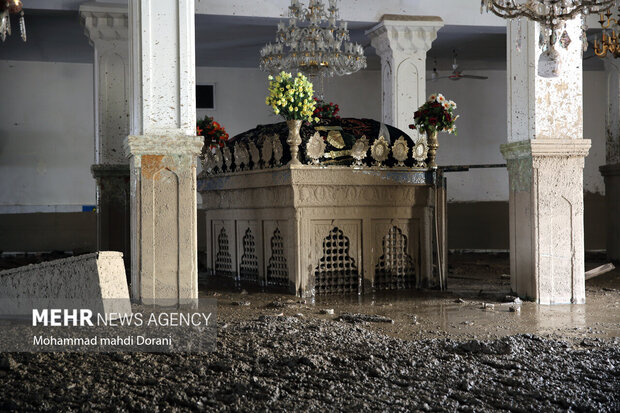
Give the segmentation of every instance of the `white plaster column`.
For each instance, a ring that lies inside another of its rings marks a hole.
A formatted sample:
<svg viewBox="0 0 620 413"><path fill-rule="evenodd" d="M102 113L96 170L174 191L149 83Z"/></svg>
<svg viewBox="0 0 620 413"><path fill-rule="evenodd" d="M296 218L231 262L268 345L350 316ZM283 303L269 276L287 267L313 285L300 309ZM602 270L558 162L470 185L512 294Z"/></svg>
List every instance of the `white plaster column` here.
<svg viewBox="0 0 620 413"><path fill-rule="evenodd" d="M98 250L106 250L121 251L129 274L130 249L129 166L123 148L123 141L129 133L129 67L128 14L127 5L92 1L80 5L80 16L85 33L94 49L95 133L95 163L91 168L92 173L97 182L97 230Z"/></svg>
<svg viewBox="0 0 620 413"><path fill-rule="evenodd" d="M95 101L97 126L96 131L96 156L95 163L100 164L127 164L127 160L122 149L124 140L129 133L129 111L128 102L130 90L129 80L128 10L126 5L94 2L89 2L80 6L80 14L85 33L95 50L94 63Z"/></svg>
<svg viewBox="0 0 620 413"><path fill-rule="evenodd" d="M426 100L426 55L437 35L437 31L444 25L441 17L429 16L418 16L384 15L379 24L365 33L370 37L372 45L381 59L382 83L382 121L407 132L415 139L418 133L409 129L408 125L413 123L413 114Z"/></svg>
<svg viewBox="0 0 620 413"><path fill-rule="evenodd" d="M168 305L190 303L198 297L197 273L196 160L203 145L202 138L196 137L194 0L167 1L153 0L135 0L130 3L129 17L131 72L130 136L125 141L126 154L130 158L131 186L132 297L142 302Z"/></svg>
<svg viewBox="0 0 620 413"><path fill-rule="evenodd" d="M561 75L555 78L540 77L538 69L540 51L538 44L540 25L527 21L521 22L521 31L516 22L508 22L507 33L508 67L508 143L501 146L501 150L508 163L510 190L510 245L512 289L522 297L530 298L541 304L585 303L583 212L583 173L584 159L590 149L590 140L583 139L582 56L580 37L582 21L578 18L568 22L566 30L572 41L567 48L555 45L560 55ZM520 36L521 51L515 46Z"/></svg>
<svg viewBox="0 0 620 413"><path fill-rule="evenodd" d="M620 61L613 60L612 57L606 57L604 61L607 78L607 94L606 131L606 165L601 166L600 170L605 182L606 214L607 225L606 244L608 258L616 262L620 262Z"/></svg>

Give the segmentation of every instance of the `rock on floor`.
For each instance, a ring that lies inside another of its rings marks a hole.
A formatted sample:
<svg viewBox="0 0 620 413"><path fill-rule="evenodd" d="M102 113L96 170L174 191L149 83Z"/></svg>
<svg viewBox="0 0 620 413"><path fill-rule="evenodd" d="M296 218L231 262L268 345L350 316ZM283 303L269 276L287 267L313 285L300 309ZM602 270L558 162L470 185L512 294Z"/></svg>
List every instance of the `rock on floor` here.
<svg viewBox="0 0 620 413"><path fill-rule="evenodd" d="M416 410L471 411L548 411L567 410L604 412L619 410L620 366L620 349L617 342L598 340L575 346L566 342L549 340L529 335L510 336L498 340L461 342L448 340L407 341L388 337L354 324L325 320L270 316L253 321L232 322L220 329L216 352L201 354L73 354L53 353L0 355L0 411L117 410L146 411L352 411L412 411Z"/></svg>

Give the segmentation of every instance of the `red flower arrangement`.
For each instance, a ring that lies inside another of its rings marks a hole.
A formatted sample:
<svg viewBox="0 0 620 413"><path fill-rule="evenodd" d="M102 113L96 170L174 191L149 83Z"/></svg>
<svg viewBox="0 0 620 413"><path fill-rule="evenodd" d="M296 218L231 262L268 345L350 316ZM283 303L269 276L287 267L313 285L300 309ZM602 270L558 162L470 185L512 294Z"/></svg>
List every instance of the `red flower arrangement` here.
<svg viewBox="0 0 620 413"><path fill-rule="evenodd" d="M225 143L228 139L229 135L226 131L218 122L214 121L213 117L206 116L203 120L198 121L196 129L197 131L197 136L203 136L205 139L205 144L208 144L212 148L218 146L223 147Z"/></svg>
<svg viewBox="0 0 620 413"><path fill-rule="evenodd" d="M314 97L315 103L316 101L316 106L314 111L313 116L319 118L320 120L337 119L341 119L337 114L339 111L339 106L331 102L328 103L318 98Z"/></svg>
<svg viewBox="0 0 620 413"><path fill-rule="evenodd" d="M414 123L408 126L412 129L418 129L420 132L425 131L428 133L445 131L456 135L456 131L455 122L459 116L454 114L457 105L452 101L448 100L441 94L432 94L429 98L414 114Z"/></svg>

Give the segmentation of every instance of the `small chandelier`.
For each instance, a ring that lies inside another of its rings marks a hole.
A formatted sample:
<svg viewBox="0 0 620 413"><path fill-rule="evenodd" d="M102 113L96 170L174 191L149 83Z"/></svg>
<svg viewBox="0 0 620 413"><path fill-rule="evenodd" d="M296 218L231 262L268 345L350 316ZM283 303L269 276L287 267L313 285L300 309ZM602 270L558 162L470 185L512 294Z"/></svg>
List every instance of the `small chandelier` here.
<svg viewBox="0 0 620 413"><path fill-rule="evenodd" d="M261 48L260 69L274 74L283 70L301 72L308 76L339 76L351 74L366 67L366 60L362 46L356 43L351 43L347 23L343 21L337 26L339 11L336 5L337 0L328 0L329 6L326 12L323 0L309 0L308 6L305 10L299 0L290 0L288 26L281 22L278 25L275 44L270 43Z"/></svg>
<svg viewBox="0 0 620 413"><path fill-rule="evenodd" d="M20 14L19 25L21 33L21 37L24 42L27 40L23 8L22 0L0 0L0 38L4 43L7 35L11 35L11 29L10 14Z"/></svg>
<svg viewBox="0 0 620 413"><path fill-rule="evenodd" d="M590 13L600 13L608 9L614 4L616 0L481 0L481 12L485 10L505 19L519 19L524 17L541 25L539 40L539 45L542 51L539 61L539 75L546 77L555 77L559 75L559 53L554 49L558 40L562 47L567 48L571 40L565 28L566 21L582 15L582 32L581 39L584 52L587 48L586 26L584 16ZM516 47L520 49L520 35Z"/></svg>
<svg viewBox="0 0 620 413"><path fill-rule="evenodd" d="M606 32L614 25L618 27L620 20L620 6L618 9L618 17L612 19L612 13L610 8L605 14L601 13L599 22L603 30L601 42L599 44L598 39L594 39L594 53L601 58L605 57L608 53L615 58L620 58L620 45L619 41L620 33L617 33L616 30L612 29L610 34Z"/></svg>

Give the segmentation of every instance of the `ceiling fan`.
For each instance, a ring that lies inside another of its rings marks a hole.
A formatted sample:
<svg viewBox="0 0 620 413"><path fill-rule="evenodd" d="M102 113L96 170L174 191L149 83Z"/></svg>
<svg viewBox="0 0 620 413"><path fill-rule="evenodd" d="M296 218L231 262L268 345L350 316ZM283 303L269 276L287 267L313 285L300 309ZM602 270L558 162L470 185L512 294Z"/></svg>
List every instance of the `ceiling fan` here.
<svg viewBox="0 0 620 413"><path fill-rule="evenodd" d="M434 81L440 79L448 78L448 79L456 81L464 78L467 79L475 79L484 80L489 78L487 76L467 75L462 72L459 68L457 61L457 55L456 50L453 50L453 56L452 73L448 76L439 76L436 67L437 65L435 60L435 66L431 75L431 80Z"/></svg>

